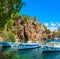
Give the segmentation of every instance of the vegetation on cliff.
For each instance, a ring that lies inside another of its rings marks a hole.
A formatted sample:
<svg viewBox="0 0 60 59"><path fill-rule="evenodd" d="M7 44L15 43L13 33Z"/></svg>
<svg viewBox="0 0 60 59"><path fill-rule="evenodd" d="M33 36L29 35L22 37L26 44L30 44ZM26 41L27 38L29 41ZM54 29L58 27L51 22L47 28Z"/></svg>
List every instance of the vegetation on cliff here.
<svg viewBox="0 0 60 59"><path fill-rule="evenodd" d="M16 28L13 26L14 22L14 18L18 17L19 16L19 12L23 6L24 4L25 3L21 0L3 0L5 1L0 0L0 35L2 38L2 35L5 40L5 36L7 40L7 38L12 40L13 38L16 39L14 37L16 33Z"/></svg>
<svg viewBox="0 0 60 59"><path fill-rule="evenodd" d="M3 0L5 1L0 0L0 30L2 30L5 26L5 24L9 22L11 20L11 16L13 13L13 17L16 13L17 12L19 12L24 4L25 3L21 1L23 0Z"/></svg>
<svg viewBox="0 0 60 59"><path fill-rule="evenodd" d="M60 27L58 27L58 34L60 37Z"/></svg>

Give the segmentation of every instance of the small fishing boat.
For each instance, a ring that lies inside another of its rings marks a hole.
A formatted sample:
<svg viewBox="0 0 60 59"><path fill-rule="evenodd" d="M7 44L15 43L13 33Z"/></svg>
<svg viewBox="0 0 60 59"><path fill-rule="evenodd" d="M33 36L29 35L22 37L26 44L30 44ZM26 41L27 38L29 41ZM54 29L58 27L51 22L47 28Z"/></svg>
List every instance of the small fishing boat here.
<svg viewBox="0 0 60 59"><path fill-rule="evenodd" d="M0 48L4 47L7 48L5 47L10 47L16 49L31 49L29 48L33 49L31 48L36 48L40 46L38 43L26 43L14 42L0 42Z"/></svg>
<svg viewBox="0 0 60 59"><path fill-rule="evenodd" d="M60 40L60 36L55 36L54 39L56 40Z"/></svg>
<svg viewBox="0 0 60 59"><path fill-rule="evenodd" d="M16 49L31 49L36 48L40 46L38 43L29 43L31 44L27 43L21 43L19 44L14 44L12 47Z"/></svg>
<svg viewBox="0 0 60 59"><path fill-rule="evenodd" d="M0 47L11 47L10 43L8 42L0 42Z"/></svg>
<svg viewBox="0 0 60 59"><path fill-rule="evenodd" d="M42 50L43 52L54 51L60 51L60 40L48 40L43 46Z"/></svg>

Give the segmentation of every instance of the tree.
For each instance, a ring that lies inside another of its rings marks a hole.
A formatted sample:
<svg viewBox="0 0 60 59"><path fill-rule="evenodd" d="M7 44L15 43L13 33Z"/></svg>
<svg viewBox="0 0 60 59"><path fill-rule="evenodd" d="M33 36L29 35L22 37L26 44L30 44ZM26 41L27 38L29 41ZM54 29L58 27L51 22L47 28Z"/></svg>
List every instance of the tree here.
<svg viewBox="0 0 60 59"><path fill-rule="evenodd" d="M30 16L24 15L21 16L21 21L25 23L26 22L28 21L26 20L30 20Z"/></svg>
<svg viewBox="0 0 60 59"><path fill-rule="evenodd" d="M15 41L15 36L17 32L17 29L13 26L14 22L14 18L15 18L20 16L19 12L24 4L25 3L21 1L23 0L0 0L0 31L4 38L5 39L8 41Z"/></svg>
<svg viewBox="0 0 60 59"><path fill-rule="evenodd" d="M59 34L57 32L53 31L53 36L57 36Z"/></svg>
<svg viewBox="0 0 60 59"><path fill-rule="evenodd" d="M47 28L46 33L49 34L50 32L49 28L48 30Z"/></svg>
<svg viewBox="0 0 60 59"><path fill-rule="evenodd" d="M35 21L36 21L36 16L34 16L32 20Z"/></svg>
<svg viewBox="0 0 60 59"><path fill-rule="evenodd" d="M0 0L0 30L2 30L7 22L10 20L12 13L14 17L15 13L19 12L24 4L25 3L21 1L23 0Z"/></svg>
<svg viewBox="0 0 60 59"><path fill-rule="evenodd" d="M58 36L60 36L60 27L58 27Z"/></svg>
<svg viewBox="0 0 60 59"><path fill-rule="evenodd" d="M51 31L48 29L47 28L44 24L43 26L45 29L47 34L49 34Z"/></svg>

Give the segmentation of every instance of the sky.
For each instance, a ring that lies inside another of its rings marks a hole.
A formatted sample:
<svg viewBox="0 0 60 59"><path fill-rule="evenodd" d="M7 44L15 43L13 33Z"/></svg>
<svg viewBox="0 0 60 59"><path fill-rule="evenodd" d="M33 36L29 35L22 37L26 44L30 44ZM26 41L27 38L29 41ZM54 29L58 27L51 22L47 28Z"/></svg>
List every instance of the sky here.
<svg viewBox="0 0 60 59"><path fill-rule="evenodd" d="M26 5L24 6L23 7L20 12L22 15L29 15L32 19L35 15L37 18L37 22L39 22L43 25L48 26L46 27L52 31L57 30L57 29L60 25L60 0L23 0L23 3L24 1Z"/></svg>

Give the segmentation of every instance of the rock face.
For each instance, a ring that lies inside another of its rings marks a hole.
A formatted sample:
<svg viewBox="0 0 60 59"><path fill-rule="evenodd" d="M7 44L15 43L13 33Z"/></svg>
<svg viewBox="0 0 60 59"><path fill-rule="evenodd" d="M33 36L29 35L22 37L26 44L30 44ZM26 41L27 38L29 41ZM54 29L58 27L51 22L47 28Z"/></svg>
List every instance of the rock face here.
<svg viewBox="0 0 60 59"><path fill-rule="evenodd" d="M43 35L43 39L46 40L53 39L54 37L52 33L46 34L45 32Z"/></svg>
<svg viewBox="0 0 60 59"><path fill-rule="evenodd" d="M34 42L41 42L42 36L42 35L45 31L44 27L43 27L38 23L34 21L30 20L26 20L28 21L25 23L23 23L20 19L16 20L15 18L15 22L14 25L17 29L17 34L19 39L22 40L28 40Z"/></svg>
<svg viewBox="0 0 60 59"><path fill-rule="evenodd" d="M0 36L0 42L3 42L3 37Z"/></svg>

